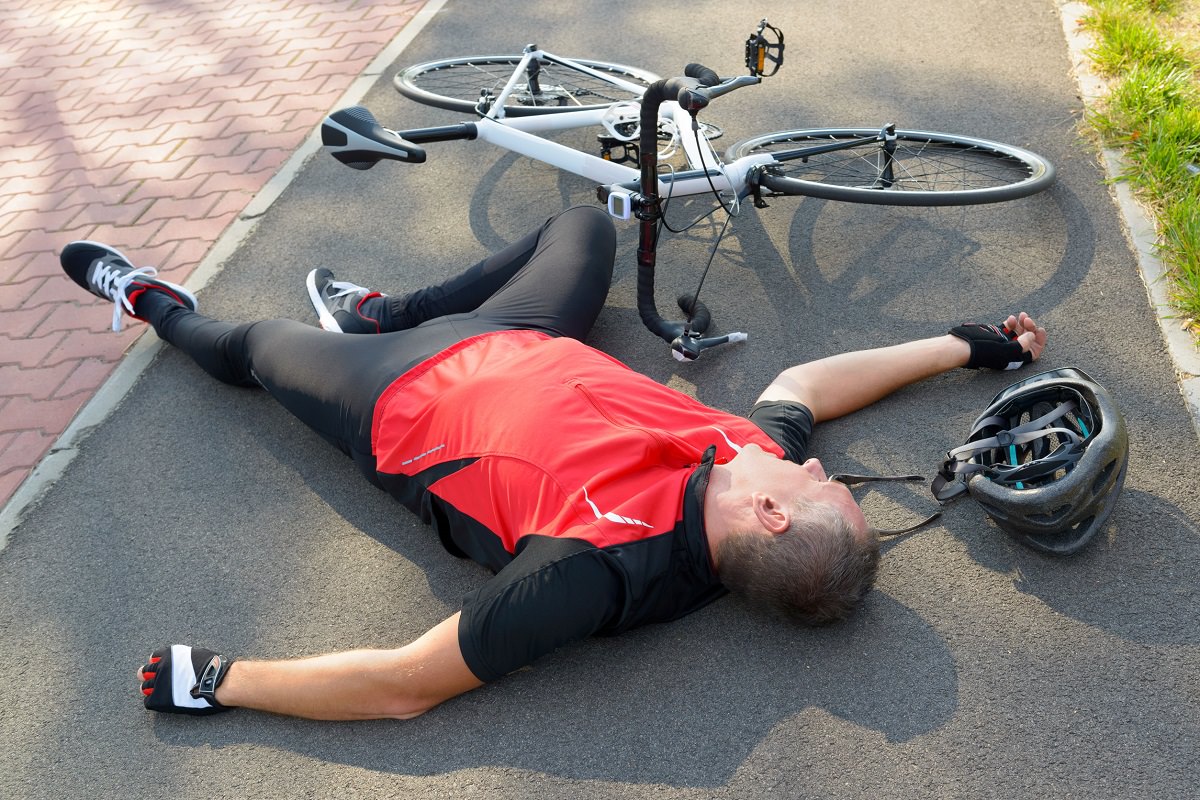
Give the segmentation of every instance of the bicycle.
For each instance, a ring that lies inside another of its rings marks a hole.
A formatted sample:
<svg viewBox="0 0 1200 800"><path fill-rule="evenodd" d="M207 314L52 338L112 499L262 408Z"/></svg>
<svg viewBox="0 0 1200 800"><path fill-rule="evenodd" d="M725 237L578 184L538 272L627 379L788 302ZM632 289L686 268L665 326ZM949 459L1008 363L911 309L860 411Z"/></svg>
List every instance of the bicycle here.
<svg viewBox="0 0 1200 800"><path fill-rule="evenodd" d="M392 80L398 92L422 104L477 115L475 122L398 131L382 127L369 110L358 106L333 112L322 123L322 143L342 164L365 171L384 159L418 164L426 161L424 143L479 139L599 183L596 195L615 219L639 219L637 306L644 325L670 345L677 360L692 361L711 346L747 339L745 332L703 338L712 318L697 293L677 298L687 322L668 322L659 315L654 298L654 266L660 228L666 226L664 212L671 198L713 193L728 219L738 213L741 201L749 197L757 208L767 208L766 197L801 195L846 202L911 206L958 206L1014 200L1040 192L1054 183L1055 170L1047 160L1025 149L984 139L936 132L900 130L890 123L875 128L855 127L780 131L747 138L728 148L722 161L711 144L721 130L696 117L713 99L775 75L783 64L784 34L764 19L745 42L745 64L751 74L724 79L700 64L688 64L682 77L666 79L636 67L601 61L561 57L529 44L520 55L453 58L417 64L399 72ZM603 128L599 154L587 153L544 138L538 134L594 126ZM660 171L659 157L681 150L687 169Z"/></svg>

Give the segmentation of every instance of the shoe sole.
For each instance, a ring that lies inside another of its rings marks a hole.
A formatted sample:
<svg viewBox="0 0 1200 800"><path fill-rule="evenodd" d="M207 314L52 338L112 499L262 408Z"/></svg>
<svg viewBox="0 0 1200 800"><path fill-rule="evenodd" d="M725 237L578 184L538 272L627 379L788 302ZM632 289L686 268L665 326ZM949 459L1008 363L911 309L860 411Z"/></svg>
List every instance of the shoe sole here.
<svg viewBox="0 0 1200 800"><path fill-rule="evenodd" d="M310 300L318 316L320 327L326 331L344 333L334 318L328 311L315 282L315 275L319 269L313 269L306 278L306 285Z"/></svg>

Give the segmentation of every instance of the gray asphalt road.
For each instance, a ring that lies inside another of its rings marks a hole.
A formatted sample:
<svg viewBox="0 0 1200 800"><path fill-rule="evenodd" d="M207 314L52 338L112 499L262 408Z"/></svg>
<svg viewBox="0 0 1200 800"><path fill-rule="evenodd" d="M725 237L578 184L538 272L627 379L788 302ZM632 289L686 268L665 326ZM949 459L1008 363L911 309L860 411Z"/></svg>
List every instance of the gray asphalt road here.
<svg viewBox="0 0 1200 800"><path fill-rule="evenodd" d="M151 715L142 709L133 672L154 645L191 641L245 657L298 656L354 647L401 645L453 611L486 572L450 558L410 514L363 482L351 465L259 393L216 385L177 353L165 351L0 553L0 796L9 797L865 797L1194 798L1200 711L1200 623L1195 612L1200 547L1197 443L1101 173L1075 127L1080 114L1055 3L933 0L886 9L830 1L741 3L671 0L654 4L451 0L400 61L515 49L532 40L553 51L636 64L666 75L697 59L727 74L740 68L742 40L762 15L786 30L789 62L776 78L718 101L710 115L730 141L779 128L883 124L957 131L1027 146L1053 159L1061 176L1053 191L1002 206L934 211L885 209L785 198L735 220L703 290L721 330L749 329L751 341L682 367L640 325L633 307L635 229L623 227L614 288L592 342L663 381L739 413L777 371L800 360L937 333L958 322L1025 308L1052 330L1045 366L1079 365L1109 387L1128 416L1132 453L1126 491L1104 536L1072 559L1047 559L1006 540L970 501L951 506L938 525L888 546L878 587L863 612L844 625L813 631L790 628L726 599L680 622L573 647L412 722L314 723L243 712L199 720ZM592 185L476 143L432 145L428 164L351 172L323 155L313 159L200 299L205 311L224 318L308 317L301 279L315 264L393 292L437 279L506 242L568 203L591 201ZM872 409L820 429L815 452L836 472L929 473L1011 375L959 372L905 391ZM662 246L659 302L694 285L714 229L703 226ZM459 117L396 96L388 76L367 99L385 125L400 127L452 123ZM934 505L919 487L864 494L868 514L880 525L906 523Z"/></svg>

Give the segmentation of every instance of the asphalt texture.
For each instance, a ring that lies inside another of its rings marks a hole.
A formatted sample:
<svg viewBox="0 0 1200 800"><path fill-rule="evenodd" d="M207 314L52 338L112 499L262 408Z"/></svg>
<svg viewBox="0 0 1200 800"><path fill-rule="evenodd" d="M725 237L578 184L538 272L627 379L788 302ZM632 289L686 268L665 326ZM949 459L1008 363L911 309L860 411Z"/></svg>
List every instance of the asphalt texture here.
<svg viewBox="0 0 1200 800"><path fill-rule="evenodd" d="M653 4L450 0L396 64L464 54L511 52L532 41L553 52L634 64L667 76L698 60L727 75L741 70L742 42L762 15L786 31L788 63L774 79L718 100L707 115L731 142L772 129L883 125L960 132L1026 146L1052 159L1060 176L1052 190L1022 201L965 209L909 210L782 197L733 221L703 289L720 331L747 330L752 338L682 366L640 325L634 306L636 228L623 224L611 297L590 342L649 374L716 406L743 413L774 374L799 361L941 333L954 324L1026 309L1051 331L1042 367L1080 366L1114 393L1131 431L1129 477L1108 529L1081 554L1063 559L1041 556L1006 538L969 499L950 505L937 524L887 546L877 590L850 622L818 630L798 629L728 598L678 622L573 646L411 722L321 723L242 711L201 719L148 714L141 706L135 671L153 647L183 641L247 658L295 657L348 648L401 646L453 612L487 572L447 555L429 531L263 393L221 386L166 347L0 554L0 797L465 797L530 798L1193 797L1200 760L1200 624L1195 613L1200 555L1197 441L1093 148L1076 131L1081 111L1054 2L924 2L884 12L832 2L738 4L675 0ZM431 144L426 165L384 164L360 174L318 154L200 296L202 311L233 321L275 316L310 319L302 279L311 267L328 264L342 277L394 293L444 278L570 204L592 202L593 185L480 143ZM832 472L932 473L992 396L1016 376L961 370L910 388L863 412L818 428L813 450ZM659 305L694 287L717 227L706 222L660 246ZM387 74L365 101L389 128L452 124L461 116L402 99ZM879 526L906 524L935 507L926 488L859 490L868 516ZM707 209L695 200L668 212L683 221Z"/></svg>

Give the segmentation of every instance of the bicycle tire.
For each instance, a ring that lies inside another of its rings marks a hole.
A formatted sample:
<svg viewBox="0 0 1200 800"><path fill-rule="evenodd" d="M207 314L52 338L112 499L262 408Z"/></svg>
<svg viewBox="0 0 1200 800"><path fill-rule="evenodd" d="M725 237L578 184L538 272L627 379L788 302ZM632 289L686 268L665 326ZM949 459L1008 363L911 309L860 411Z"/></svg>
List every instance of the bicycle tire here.
<svg viewBox="0 0 1200 800"><path fill-rule="evenodd" d="M835 201L904 206L951 206L1002 202L1032 195L1049 187L1055 179L1055 169L1047 160L1025 149L978 138L924 131L896 131L895 174L891 185L881 185L879 165L881 142L872 140L857 147L803 157L795 152L797 148L878 135L881 129L843 128L785 131L766 134L733 144L725 153L729 162L748 155L771 154L776 160L755 170L753 180L773 193L812 196Z"/></svg>
<svg viewBox="0 0 1200 800"><path fill-rule="evenodd" d="M393 78L393 84L402 95L424 104L455 111L474 113L482 92L488 89L497 97L524 56L518 54L507 56L480 56L446 59L418 64L404 69ZM589 75L554 63L542 61L540 79L542 91L537 97L519 87L509 96L504 115L515 117L604 108L616 101L640 100L640 95L625 90ZM660 78L651 72L630 66L586 59L570 59L596 70L644 87Z"/></svg>

